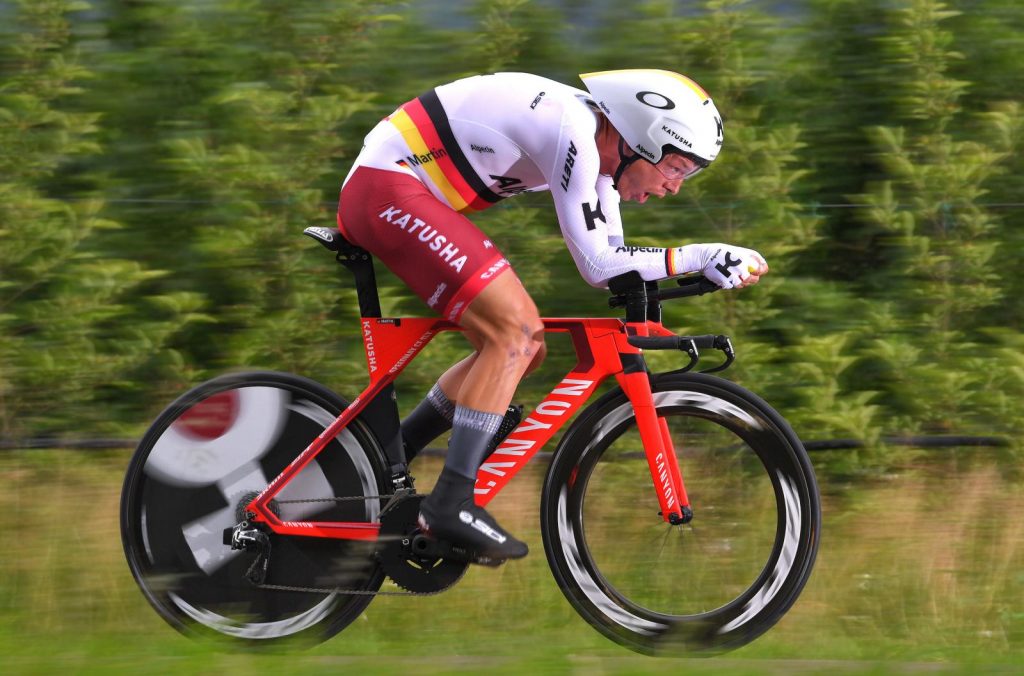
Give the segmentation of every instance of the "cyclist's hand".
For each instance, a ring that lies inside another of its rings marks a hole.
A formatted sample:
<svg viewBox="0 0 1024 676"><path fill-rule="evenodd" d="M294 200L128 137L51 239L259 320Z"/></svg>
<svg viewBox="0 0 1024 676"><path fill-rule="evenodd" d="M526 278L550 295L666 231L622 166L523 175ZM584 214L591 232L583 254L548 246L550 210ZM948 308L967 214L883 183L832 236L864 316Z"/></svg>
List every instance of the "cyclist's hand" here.
<svg viewBox="0 0 1024 676"><path fill-rule="evenodd" d="M756 251L738 246L719 243L693 244L679 248L680 269L687 272L699 272L723 289L742 288L757 283L761 277L769 271L769 267L762 256Z"/></svg>

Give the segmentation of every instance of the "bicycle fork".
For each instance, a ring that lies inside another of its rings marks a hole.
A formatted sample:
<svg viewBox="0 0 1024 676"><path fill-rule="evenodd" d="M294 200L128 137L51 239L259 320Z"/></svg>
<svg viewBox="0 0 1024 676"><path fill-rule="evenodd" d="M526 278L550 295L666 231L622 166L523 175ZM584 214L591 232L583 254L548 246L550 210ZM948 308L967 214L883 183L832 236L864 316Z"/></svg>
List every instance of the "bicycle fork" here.
<svg viewBox="0 0 1024 676"><path fill-rule="evenodd" d="M646 371L616 374L617 380L633 406L638 427L660 507L660 514L664 520L673 525L685 524L692 520L693 515L666 420L657 416L649 377Z"/></svg>

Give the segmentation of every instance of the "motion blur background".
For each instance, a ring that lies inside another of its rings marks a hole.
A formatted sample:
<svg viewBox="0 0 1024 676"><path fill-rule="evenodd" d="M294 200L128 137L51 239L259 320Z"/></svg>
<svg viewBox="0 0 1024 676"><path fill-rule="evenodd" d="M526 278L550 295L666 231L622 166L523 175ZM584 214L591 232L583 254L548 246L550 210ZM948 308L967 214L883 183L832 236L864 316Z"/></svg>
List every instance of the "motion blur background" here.
<svg viewBox="0 0 1024 676"><path fill-rule="evenodd" d="M763 252L773 270L756 288L666 306L666 325L686 332L731 334L740 356L727 375L772 402L806 441L849 440L854 449L814 453L826 505L820 563L804 596L776 629L723 664L711 661L687 669L761 669L766 659L882 662L1011 665L1024 659L1024 527L1020 464L1024 426L1024 278L1016 264L1023 250L1024 8L1017 0L838 0L655 2L524 0L389 2L332 0L0 0L0 445L0 512L8 517L0 568L0 650L19 671L71 667L131 671L143 661L155 671L261 668L314 670L356 665L388 670L423 664L415 654L441 655L426 668L550 669L668 669L669 665L631 656L600 638L570 611L544 569L535 515L542 465L500 506L536 549L529 562L497 572L475 570L441 601L376 600L364 620L302 659L211 654L180 639L147 608L121 559L117 522L118 485L130 451L62 449L81 439L135 439L176 394L216 373L244 367L294 371L350 397L363 388L365 375L353 288L331 256L300 234L305 225L332 226L337 190L368 129L402 102L452 78L503 70L525 70L578 86L579 72L634 67L668 68L692 76L709 91L725 118L726 141L718 162L669 200L623 208L629 244L667 246L693 241L730 241ZM604 294L583 284L564 248L547 195L525 195L480 214L478 221L506 253L546 316L609 315ZM398 394L407 411L465 347L456 337L441 340L408 370ZM518 399L534 403L573 362L570 348L553 342L550 370L527 379ZM379 273L386 315L418 315L427 309L392 276ZM954 436L1002 445L923 448L899 443L908 436ZM418 471L432 481L437 460L425 459ZM29 440L43 438L51 450L25 450Z"/></svg>

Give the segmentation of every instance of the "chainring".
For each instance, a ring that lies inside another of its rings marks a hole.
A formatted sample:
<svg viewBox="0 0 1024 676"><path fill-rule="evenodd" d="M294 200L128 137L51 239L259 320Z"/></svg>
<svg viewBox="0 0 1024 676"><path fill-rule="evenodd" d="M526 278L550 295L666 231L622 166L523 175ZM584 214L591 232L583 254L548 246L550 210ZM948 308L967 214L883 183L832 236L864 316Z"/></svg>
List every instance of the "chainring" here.
<svg viewBox="0 0 1024 676"><path fill-rule="evenodd" d="M448 588L460 579L468 567L469 562L443 558L426 552L422 548L425 542L417 522L420 504L425 495L411 495L404 498L381 514L377 555L382 570L402 589L416 593L435 593Z"/></svg>

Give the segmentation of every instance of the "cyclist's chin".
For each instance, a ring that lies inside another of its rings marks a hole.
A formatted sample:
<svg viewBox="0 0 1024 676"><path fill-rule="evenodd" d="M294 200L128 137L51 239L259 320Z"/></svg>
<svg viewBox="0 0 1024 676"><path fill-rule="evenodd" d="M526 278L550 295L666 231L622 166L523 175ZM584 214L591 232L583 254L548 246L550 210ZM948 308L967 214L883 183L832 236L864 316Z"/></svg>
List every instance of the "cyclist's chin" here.
<svg viewBox="0 0 1024 676"><path fill-rule="evenodd" d="M650 196L650 193L640 190L632 189L628 188L624 189L620 187L619 192L621 201L626 202L635 202L639 204L645 203Z"/></svg>

